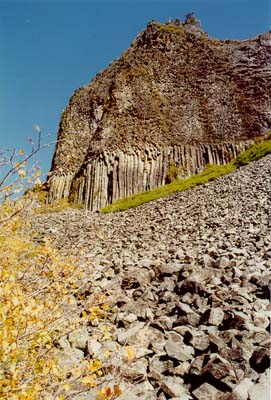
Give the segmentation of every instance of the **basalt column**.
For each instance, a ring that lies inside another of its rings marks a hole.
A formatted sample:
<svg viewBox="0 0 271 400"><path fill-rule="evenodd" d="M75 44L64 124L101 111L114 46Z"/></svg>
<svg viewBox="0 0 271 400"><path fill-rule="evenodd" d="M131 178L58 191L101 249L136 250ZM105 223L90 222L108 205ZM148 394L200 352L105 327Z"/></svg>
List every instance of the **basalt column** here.
<svg viewBox="0 0 271 400"><path fill-rule="evenodd" d="M84 205L88 210L96 210L106 206L116 200L125 197L166 184L170 171L171 166L174 166L178 174L178 178L188 177L201 171L209 164L215 164L220 165L226 163L249 145L251 141L235 143L227 143L218 145L184 146L174 146L162 149L150 148L143 150L137 150L126 153L118 151L112 153L102 152L98 157L91 161L75 176L70 175L52 176L49 197L49 201L58 201L63 198L70 198L76 204Z"/></svg>

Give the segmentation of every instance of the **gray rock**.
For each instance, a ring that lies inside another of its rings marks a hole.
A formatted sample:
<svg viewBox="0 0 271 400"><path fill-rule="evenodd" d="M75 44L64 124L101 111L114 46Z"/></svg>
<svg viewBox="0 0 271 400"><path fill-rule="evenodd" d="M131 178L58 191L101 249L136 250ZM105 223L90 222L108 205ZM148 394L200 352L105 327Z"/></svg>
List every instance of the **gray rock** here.
<svg viewBox="0 0 271 400"><path fill-rule="evenodd" d="M239 395L240 399L243 400L247 400L248 398L248 392L250 388L254 385L252 381L248 378L245 378L235 387L233 392Z"/></svg>
<svg viewBox="0 0 271 400"><path fill-rule="evenodd" d="M136 321L137 320L137 316L135 314L131 313L124 315L122 318L123 321L131 323Z"/></svg>
<svg viewBox="0 0 271 400"><path fill-rule="evenodd" d="M270 400L270 383L266 382L265 384L263 383L258 383L251 387L248 391L249 396L249 400Z"/></svg>
<svg viewBox="0 0 271 400"><path fill-rule="evenodd" d="M155 354L157 355L153 356L149 362L149 368L151 373L154 372L160 374L161 374L167 370L167 364L162 361L161 360L161 355L159 354Z"/></svg>
<svg viewBox="0 0 271 400"><path fill-rule="evenodd" d="M92 356L96 357L99 353L101 349L102 345L95 339L90 339L92 340L88 340L87 345L88 353Z"/></svg>
<svg viewBox="0 0 271 400"><path fill-rule="evenodd" d="M218 354L210 354L212 355L208 355L207 361L203 367L201 371L201 374L207 373L211 375L215 380L220 381L224 378L228 376L234 379L236 378L233 367L230 362L225 359Z"/></svg>
<svg viewBox="0 0 271 400"><path fill-rule="evenodd" d="M264 329L266 329L268 326L270 322L267 314L266 311L261 311L257 312L252 312L253 322L256 327L260 327Z"/></svg>
<svg viewBox="0 0 271 400"><path fill-rule="evenodd" d="M140 330L144 327L145 323L141 322L135 322L131 328L125 331L126 330L124 330L118 334L118 340L120 344L128 343L131 338L136 336Z"/></svg>
<svg viewBox="0 0 271 400"><path fill-rule="evenodd" d="M201 375L201 372L202 370L205 357L205 355L201 355L193 359L193 360L190 365L189 371L189 375L191 376L195 375L197 376ZM193 379L192 377L191 379Z"/></svg>
<svg viewBox="0 0 271 400"><path fill-rule="evenodd" d="M223 268L224 269L229 267L231 263L230 259L228 257L224 256L222 256L219 262L219 268Z"/></svg>
<svg viewBox="0 0 271 400"><path fill-rule="evenodd" d="M129 393L129 400L131 399L132 400L146 400L146 396L145 398L142 398L138 396L135 394L130 390ZM127 400L128 398L128 392L126 392L122 393L119 397L118 395L118 400ZM96 399L95 400L98 398L96 396Z"/></svg>
<svg viewBox="0 0 271 400"><path fill-rule="evenodd" d="M62 349L66 349L71 347L70 342L68 340L66 334L65 336L60 338L57 342L58 346Z"/></svg>
<svg viewBox="0 0 271 400"><path fill-rule="evenodd" d="M64 369L67 369L67 372L71 370L75 367L82 365L82 361L84 360L84 352L76 348L66 348L65 350L59 351L55 350L54 354L58 361L59 366Z"/></svg>
<svg viewBox="0 0 271 400"><path fill-rule="evenodd" d="M129 380L131 380L135 382L140 382L145 380L147 376L147 372L148 362L146 359L137 359L130 364L132 365L128 365L125 369L124 373L124 377Z"/></svg>
<svg viewBox="0 0 271 400"><path fill-rule="evenodd" d="M194 350L192 346L188 346L184 344L179 343L172 340L168 340L165 345L165 349L169 357L182 361L192 360L192 359L194 355Z"/></svg>
<svg viewBox="0 0 271 400"><path fill-rule="evenodd" d="M192 337L189 341L189 342L195 349L203 351L207 349L208 348L210 344L210 340L209 339L208 334L204 334L203 332L196 332L195 335L193 331L192 336Z"/></svg>
<svg viewBox="0 0 271 400"><path fill-rule="evenodd" d="M86 392L75 395L72 395L72 400L96 400L98 395L98 389L91 389L87 391Z"/></svg>
<svg viewBox="0 0 271 400"><path fill-rule="evenodd" d="M211 385L207 383L203 383L203 384L193 391L192 393L196 400L217 400L219 396L223 394L224 393L220 391Z"/></svg>
<svg viewBox="0 0 271 400"><path fill-rule="evenodd" d="M192 400L192 397L188 394L182 394L184 395L179 395L181 396L171 398L171 400Z"/></svg>
<svg viewBox="0 0 271 400"><path fill-rule="evenodd" d="M163 351L164 346L165 342L166 342L163 334L159 330L149 326L143 326L143 328L139 330L138 331L136 335L131 336L129 340L126 342L133 346L137 346L145 348L151 348L154 352L158 353L162 351Z"/></svg>
<svg viewBox="0 0 271 400"><path fill-rule="evenodd" d="M181 378L177 377L173 377L167 376L169 377L163 377L161 383L161 389L168 395L172 397L179 397L187 394L187 391L183 384L183 380Z"/></svg>
<svg viewBox="0 0 271 400"><path fill-rule="evenodd" d="M139 399L144 400L156 400L156 391L153 386L152 386L148 380L145 381L140 383L134 383L132 387L128 387L127 391L122 394L126 394L126 398L123 400L127 400L129 397L131 392L138 396Z"/></svg>
<svg viewBox="0 0 271 400"><path fill-rule="evenodd" d="M208 318L208 323L211 325L219 326L222 322L224 318L224 314L223 310L222 310L218 308L212 308L210 311L209 320Z"/></svg>
<svg viewBox="0 0 271 400"><path fill-rule="evenodd" d="M211 333L208 329L208 335L210 342L211 343L217 346L219 350L221 350L226 347L226 344L221 337L218 336L218 332L216 331L211 331Z"/></svg>

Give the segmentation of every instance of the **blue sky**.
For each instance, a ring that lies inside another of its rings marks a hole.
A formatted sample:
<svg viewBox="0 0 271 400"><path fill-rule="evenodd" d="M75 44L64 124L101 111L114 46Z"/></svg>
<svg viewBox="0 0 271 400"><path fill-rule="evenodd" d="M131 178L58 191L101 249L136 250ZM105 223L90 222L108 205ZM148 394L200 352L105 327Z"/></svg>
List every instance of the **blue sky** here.
<svg viewBox="0 0 271 400"><path fill-rule="evenodd" d="M125 51L140 31L144 29L149 21L153 19L165 23L169 17L183 19L186 13L194 11L204 30L211 36L221 39L247 39L270 29L271 21L271 0L87 0L83 1L77 0L0 0L0 147L28 148L24 138L37 136L33 125L38 124L43 132L43 141L47 142L56 139L60 117L72 94L76 89L86 84L100 71L105 68ZM38 155L43 172L47 172L50 168L53 151L52 147ZM50 139L46 134L51 134Z"/></svg>

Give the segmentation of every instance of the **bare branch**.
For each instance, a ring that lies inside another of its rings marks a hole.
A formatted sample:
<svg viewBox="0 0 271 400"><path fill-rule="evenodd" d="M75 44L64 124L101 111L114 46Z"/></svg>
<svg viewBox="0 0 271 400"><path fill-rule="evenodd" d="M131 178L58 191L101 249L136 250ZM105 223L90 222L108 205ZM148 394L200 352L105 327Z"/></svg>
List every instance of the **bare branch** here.
<svg viewBox="0 0 271 400"><path fill-rule="evenodd" d="M30 153L20 161L19 161L17 165L10 168L9 170L0 181L0 191L2 190L1 188L8 179L11 176L18 171L19 167L23 165L37 153L41 150L52 145L56 143L56 141L51 142L43 145L40 144L40 140L36 148L34 147L32 147L32 149ZM9 161L12 163L14 158L16 154L16 152L14 149L13 151Z"/></svg>

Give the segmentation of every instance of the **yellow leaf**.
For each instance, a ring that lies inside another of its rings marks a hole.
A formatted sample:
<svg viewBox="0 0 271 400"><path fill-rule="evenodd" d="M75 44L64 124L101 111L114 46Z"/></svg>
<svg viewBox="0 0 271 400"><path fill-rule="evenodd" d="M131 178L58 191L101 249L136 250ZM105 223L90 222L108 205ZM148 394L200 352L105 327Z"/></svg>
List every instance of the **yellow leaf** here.
<svg viewBox="0 0 271 400"><path fill-rule="evenodd" d="M105 358L109 358L111 354L112 353L108 350L105 350L103 353L103 354Z"/></svg>
<svg viewBox="0 0 271 400"><path fill-rule="evenodd" d="M66 391L69 391L71 387L71 385L67 383L68 384L63 385L63 389Z"/></svg>
<svg viewBox="0 0 271 400"><path fill-rule="evenodd" d="M111 391L112 390L108 387L106 387L104 391L105 391L105 395L108 397L112 394Z"/></svg>
<svg viewBox="0 0 271 400"><path fill-rule="evenodd" d="M54 373L52 374L58 375L59 371L59 369L56 365L52 365L51 368L51 373Z"/></svg>
<svg viewBox="0 0 271 400"><path fill-rule="evenodd" d="M136 353L134 349L130 346L126 346L125 348L125 352L128 360L129 362L133 361L136 355Z"/></svg>
<svg viewBox="0 0 271 400"><path fill-rule="evenodd" d="M94 380L93 377L89 376L85 376L87 377L82 378L81 382L84 384L88 385L92 385L94 384Z"/></svg>
<svg viewBox="0 0 271 400"><path fill-rule="evenodd" d="M13 342L10 346L10 350L15 350L17 346L16 342Z"/></svg>
<svg viewBox="0 0 271 400"><path fill-rule="evenodd" d="M102 390L98 392L98 397L95 399L97 400L105 399L104 400L111 398L112 392L110 388L108 387L104 388L102 388Z"/></svg>
<svg viewBox="0 0 271 400"><path fill-rule="evenodd" d="M17 299L19 298L13 297L12 298L12 302L15 307L21 302Z"/></svg>
<svg viewBox="0 0 271 400"><path fill-rule="evenodd" d="M18 173L21 177L25 177L26 173L25 170L21 169L18 171Z"/></svg>
<svg viewBox="0 0 271 400"><path fill-rule="evenodd" d="M24 155L25 153L26 152L22 149L20 149L19 152L20 155Z"/></svg>
<svg viewBox="0 0 271 400"><path fill-rule="evenodd" d="M34 386L34 390L38 392L42 390L42 386L40 384L36 383Z"/></svg>
<svg viewBox="0 0 271 400"><path fill-rule="evenodd" d="M117 396L121 395L122 391L119 386L120 385L114 385L114 395Z"/></svg>

